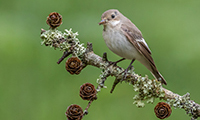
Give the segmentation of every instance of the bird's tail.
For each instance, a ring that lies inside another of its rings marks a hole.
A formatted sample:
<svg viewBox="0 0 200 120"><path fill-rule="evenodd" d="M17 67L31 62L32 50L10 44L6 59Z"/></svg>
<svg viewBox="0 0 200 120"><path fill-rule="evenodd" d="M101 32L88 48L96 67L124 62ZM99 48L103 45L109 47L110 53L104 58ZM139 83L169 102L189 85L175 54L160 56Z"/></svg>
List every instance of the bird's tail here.
<svg viewBox="0 0 200 120"><path fill-rule="evenodd" d="M156 70L156 71L151 72L156 79L160 81L162 81L160 82L166 85L167 85L167 83L161 74Z"/></svg>
<svg viewBox="0 0 200 120"><path fill-rule="evenodd" d="M159 81L161 81L161 83L167 85L166 81L165 80L161 74L159 72L156 67L152 58L151 57L151 61L147 59L139 59L138 61L142 63L147 69L151 71L152 75Z"/></svg>

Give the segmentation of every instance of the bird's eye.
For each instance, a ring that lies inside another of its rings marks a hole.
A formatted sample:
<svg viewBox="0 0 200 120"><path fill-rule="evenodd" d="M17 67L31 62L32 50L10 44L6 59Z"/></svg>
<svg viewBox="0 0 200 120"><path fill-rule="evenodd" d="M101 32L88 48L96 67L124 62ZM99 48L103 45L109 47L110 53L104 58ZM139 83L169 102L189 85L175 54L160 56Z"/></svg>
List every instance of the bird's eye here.
<svg viewBox="0 0 200 120"><path fill-rule="evenodd" d="M113 13L111 16L112 19L116 17L115 16Z"/></svg>

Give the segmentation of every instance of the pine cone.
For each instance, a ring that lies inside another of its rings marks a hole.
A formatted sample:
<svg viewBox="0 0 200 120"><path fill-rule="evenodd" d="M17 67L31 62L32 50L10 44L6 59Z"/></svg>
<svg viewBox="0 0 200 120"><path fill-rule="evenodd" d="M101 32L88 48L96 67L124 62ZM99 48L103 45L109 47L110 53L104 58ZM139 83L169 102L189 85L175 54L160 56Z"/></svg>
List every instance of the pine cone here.
<svg viewBox="0 0 200 120"><path fill-rule="evenodd" d="M80 88L80 94L79 92L80 97L84 100L96 100L97 98L96 93L97 95L97 92L93 84L89 83L87 83L83 84Z"/></svg>
<svg viewBox="0 0 200 120"><path fill-rule="evenodd" d="M65 113L67 118L69 119L67 120L81 120L83 116L83 111L81 107L79 105L73 104L74 105L70 105L67 109L66 113Z"/></svg>
<svg viewBox="0 0 200 120"><path fill-rule="evenodd" d="M164 102L160 102L155 106L154 111L155 113L158 118L162 119L166 118L170 116L172 111L170 105Z"/></svg>
<svg viewBox="0 0 200 120"><path fill-rule="evenodd" d="M79 74L81 71L83 67L82 65L82 61L78 58L76 57L73 57L69 58L66 62L66 70L71 74Z"/></svg>
<svg viewBox="0 0 200 120"><path fill-rule="evenodd" d="M55 12L52 12L52 14L51 12L47 18L46 23L53 29L54 29L62 24L62 17L59 13Z"/></svg>

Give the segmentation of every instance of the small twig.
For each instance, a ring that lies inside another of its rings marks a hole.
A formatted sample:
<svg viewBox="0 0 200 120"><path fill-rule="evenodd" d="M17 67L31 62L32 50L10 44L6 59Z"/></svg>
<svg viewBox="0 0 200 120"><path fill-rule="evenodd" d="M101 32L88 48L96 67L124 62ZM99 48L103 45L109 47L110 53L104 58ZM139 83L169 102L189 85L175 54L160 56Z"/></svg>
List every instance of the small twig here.
<svg viewBox="0 0 200 120"><path fill-rule="evenodd" d="M86 53L89 52L93 52L93 48L92 43L89 43L88 41L87 46Z"/></svg>
<svg viewBox="0 0 200 120"><path fill-rule="evenodd" d="M103 54L103 57L102 57L104 61L108 61L107 57L107 53L105 51Z"/></svg>
<svg viewBox="0 0 200 120"><path fill-rule="evenodd" d="M110 92L111 94L113 92L116 86L121 80L122 79L118 79L116 78L113 84L112 88Z"/></svg>
<svg viewBox="0 0 200 120"><path fill-rule="evenodd" d="M47 31L43 29L41 29L41 30L41 34L45 32Z"/></svg>
<svg viewBox="0 0 200 120"><path fill-rule="evenodd" d="M83 115L87 115L88 114L88 110L90 106L93 101L94 100L90 100L87 106L84 111Z"/></svg>
<svg viewBox="0 0 200 120"><path fill-rule="evenodd" d="M65 51L62 56L58 61L57 64L60 64L65 58L69 56L72 52Z"/></svg>

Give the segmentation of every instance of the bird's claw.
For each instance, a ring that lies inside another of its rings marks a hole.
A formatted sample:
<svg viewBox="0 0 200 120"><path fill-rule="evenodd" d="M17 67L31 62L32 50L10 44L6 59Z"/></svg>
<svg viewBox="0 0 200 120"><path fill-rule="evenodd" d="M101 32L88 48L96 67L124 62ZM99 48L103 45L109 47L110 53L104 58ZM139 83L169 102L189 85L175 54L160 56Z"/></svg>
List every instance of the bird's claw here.
<svg viewBox="0 0 200 120"><path fill-rule="evenodd" d="M121 79L121 82L124 81L127 78L128 71L133 68L133 66L128 67L127 69L125 69L124 71L119 74L123 74L122 79ZM124 73L124 74L123 73Z"/></svg>
<svg viewBox="0 0 200 120"><path fill-rule="evenodd" d="M107 57L107 53L105 53L107 52L103 53L103 60L109 63L108 67L112 65L115 66L117 66L117 63L122 61L126 59L124 58L123 58L115 62L109 61Z"/></svg>
<svg viewBox="0 0 200 120"><path fill-rule="evenodd" d="M115 62L108 61L109 63L108 67L112 65L115 66L117 66L117 62L118 63L126 59L124 58L121 59Z"/></svg>
<svg viewBox="0 0 200 120"><path fill-rule="evenodd" d="M109 64L108 67L112 65L115 66L117 66L117 62L118 64L117 60L116 62L108 61Z"/></svg>
<svg viewBox="0 0 200 120"><path fill-rule="evenodd" d="M126 70L125 70L120 74L124 73L122 77L121 82L125 80L126 78L126 76L128 72L127 68Z"/></svg>

